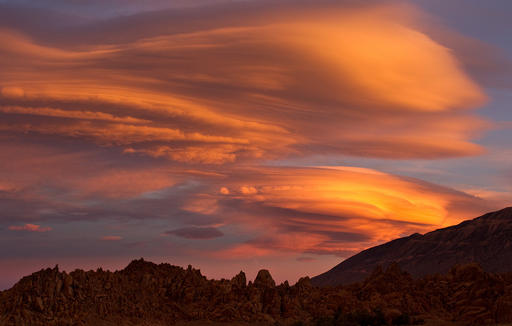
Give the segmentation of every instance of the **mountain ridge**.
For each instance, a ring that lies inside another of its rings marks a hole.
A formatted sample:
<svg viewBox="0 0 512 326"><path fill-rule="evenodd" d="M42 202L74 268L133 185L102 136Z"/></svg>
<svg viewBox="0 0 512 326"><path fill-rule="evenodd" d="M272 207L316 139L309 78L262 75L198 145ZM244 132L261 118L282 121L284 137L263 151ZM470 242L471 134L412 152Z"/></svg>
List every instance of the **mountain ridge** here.
<svg viewBox="0 0 512 326"><path fill-rule="evenodd" d="M454 265L474 262L480 264L485 271L496 273L512 272L512 206L500 210L488 213L473 219L464 221L456 225L431 231L423 235L416 233L406 237L395 239L384 244L367 249L343 261L328 271L312 278L312 283L317 286L333 286L352 283L361 281L366 277L378 266L388 266L394 261L404 270L416 277L439 273L445 273Z"/></svg>

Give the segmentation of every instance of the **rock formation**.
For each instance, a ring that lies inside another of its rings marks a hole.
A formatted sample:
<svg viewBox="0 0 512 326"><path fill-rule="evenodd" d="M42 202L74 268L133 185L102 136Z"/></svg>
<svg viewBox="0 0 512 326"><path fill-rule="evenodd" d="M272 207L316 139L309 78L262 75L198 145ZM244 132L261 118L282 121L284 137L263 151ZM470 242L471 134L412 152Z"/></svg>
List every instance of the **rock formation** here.
<svg viewBox="0 0 512 326"><path fill-rule="evenodd" d="M270 325L402 325L416 323L429 319L455 320L470 325L481 325L499 322L512 322L512 274L499 275L487 273L475 264L454 267L445 275L436 275L415 279L395 263L386 268L377 268L362 282L346 286L318 288L312 285L309 277L302 278L292 287L287 282L277 286L267 270L260 271L254 282L247 282L243 271L230 280L209 280L190 266L186 269L166 264L157 265L143 260L134 260L123 270L114 272L99 270L86 272L79 270L69 273L59 271L58 267L42 270L22 279L12 288L0 293L0 326L24 325L39 326L89 325L93 326L122 325L173 325L178 322L197 321L212 321L236 324L243 322L257 322Z"/></svg>

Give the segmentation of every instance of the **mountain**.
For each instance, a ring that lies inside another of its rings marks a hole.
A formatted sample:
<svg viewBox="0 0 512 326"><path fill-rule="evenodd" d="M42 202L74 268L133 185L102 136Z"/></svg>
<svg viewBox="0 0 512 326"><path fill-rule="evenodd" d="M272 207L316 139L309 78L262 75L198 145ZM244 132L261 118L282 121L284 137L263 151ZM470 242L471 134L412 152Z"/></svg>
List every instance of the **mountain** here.
<svg viewBox="0 0 512 326"><path fill-rule="evenodd" d="M457 225L437 230L423 235L417 234L395 240L363 251L345 260L330 270L313 278L312 284L318 286L334 286L362 281L378 266L387 266L395 262L403 269L415 277L448 272L451 267L458 264L477 263L487 272L499 273L512 271L512 206L502 210L486 214L472 220L465 221Z"/></svg>

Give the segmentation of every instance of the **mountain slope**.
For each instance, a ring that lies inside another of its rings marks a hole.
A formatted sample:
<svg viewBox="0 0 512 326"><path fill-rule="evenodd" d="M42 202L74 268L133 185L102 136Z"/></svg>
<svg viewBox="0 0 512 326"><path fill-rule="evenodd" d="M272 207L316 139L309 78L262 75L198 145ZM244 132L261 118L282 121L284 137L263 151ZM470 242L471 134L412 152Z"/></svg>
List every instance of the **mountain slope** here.
<svg viewBox="0 0 512 326"><path fill-rule="evenodd" d="M512 206L499 211L486 214L473 220L465 221L457 225L437 230L424 235L414 234L408 237L400 238L378 246L365 250L358 254L353 256L326 272L313 278L312 283L318 286L333 286L361 281L366 277L378 266L387 266L392 262L397 262L401 268L416 277L437 273L446 273L453 265L475 262L481 265L483 269L489 272L499 273L512 271Z"/></svg>

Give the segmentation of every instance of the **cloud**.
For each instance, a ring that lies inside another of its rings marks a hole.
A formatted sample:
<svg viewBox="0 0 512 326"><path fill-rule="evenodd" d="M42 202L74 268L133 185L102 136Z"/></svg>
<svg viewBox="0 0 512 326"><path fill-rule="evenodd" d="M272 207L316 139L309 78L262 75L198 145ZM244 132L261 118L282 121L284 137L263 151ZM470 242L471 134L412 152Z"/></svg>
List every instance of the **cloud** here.
<svg viewBox="0 0 512 326"><path fill-rule="evenodd" d="M172 235L188 239L211 239L221 237L225 234L216 228L210 227L185 227L187 228L182 228L174 230L166 231L165 234Z"/></svg>
<svg viewBox="0 0 512 326"><path fill-rule="evenodd" d="M101 237L101 240L106 241L118 241L124 239L120 236L116 236L110 235L109 236L105 236Z"/></svg>
<svg viewBox="0 0 512 326"><path fill-rule="evenodd" d="M72 138L125 151L185 164L232 164L320 154L407 159L455 157L480 154L483 149L470 141L490 125L467 110L483 105L486 97L482 89L461 68L458 59L448 47L437 42L412 21L422 18L413 7L373 4L362 6L299 6L287 15L280 6L259 7L255 14L237 7L237 19L229 12L222 14L213 8L187 9L186 14L202 16L203 25L173 23L172 19L163 20L157 36L150 17L175 16L179 11L174 10L125 18L124 24L138 24L141 35L128 37L124 43L100 43L94 38L76 48L54 40L51 46L41 44L27 36L11 30L0 30L0 36L9 46L0 47L0 57L11 62L5 74L3 89L23 89L23 96L5 96L0 104L1 130L14 136L33 137L44 135L68 139ZM125 30L113 20L107 23L111 32L119 36Z"/></svg>
<svg viewBox="0 0 512 326"><path fill-rule="evenodd" d="M20 98L24 96L24 92L22 88L14 87L3 87L0 92L2 96L9 98Z"/></svg>
<svg viewBox="0 0 512 326"><path fill-rule="evenodd" d="M245 262L255 269L267 263L297 266L297 270L323 271L340 258L402 235L449 225L498 207L497 194L474 191L462 192L443 186L359 166L328 166L348 156L408 160L462 157L481 154L485 149L473 140L493 125L472 111L487 101L483 89L473 78L470 56L485 47L476 43L466 48L444 28L433 30L424 16L412 7L374 1L362 5L328 1L304 3L292 2L254 2L143 13L91 22L54 13L47 17L46 9L0 8L0 23L0 60L7 63L0 73L0 171L1 241L19 244L15 252L0 252L0 257L50 257L68 259L77 252L82 256L109 255L113 257L151 255L167 261L182 256L187 265L192 258L218 268L218 262ZM67 232L53 232L44 246L36 236L20 243L9 227L30 228L26 222L58 226ZM98 230L137 236L132 242L145 245L106 246L101 240L122 240L115 235L98 236ZM317 156L327 157L325 166L311 167L292 166L297 162L314 162ZM212 241L186 241L182 239L216 239Z"/></svg>
<svg viewBox="0 0 512 326"><path fill-rule="evenodd" d="M0 193L0 202L5 213L0 223L10 225L24 221L42 221L50 223L114 223L127 223L131 221L146 221L149 230L152 223L169 224L167 234L190 239L222 238L216 247L204 248L202 255L241 259L253 250L263 257L304 254L346 256L370 246L402 235L423 232L449 225L499 207L500 203L416 179L407 178L370 169L346 166L325 167L232 167L228 169L215 165L210 168L211 173L200 173L161 162L144 159L137 163L124 159L124 153L105 158L103 151L86 153L62 152L24 144L25 157L7 164L19 146L14 143L11 147L3 146L0 154L4 167L0 175L6 182ZM136 232L143 232L146 227L138 226ZM222 231L213 226L223 225Z"/></svg>
<svg viewBox="0 0 512 326"><path fill-rule="evenodd" d="M65 110L61 109L47 108L36 108L13 106L4 106L0 108L1 112L9 114L19 114L63 118L75 119L90 120L97 120L135 124L148 123L151 121L129 117L118 117L108 114L100 112L80 111Z"/></svg>
<svg viewBox="0 0 512 326"><path fill-rule="evenodd" d="M50 227L41 227L40 225L32 224L31 224L28 223L21 226L17 226L15 225L11 226L10 225L8 229L14 231L19 231L38 232L47 232L52 230L52 228Z"/></svg>
<svg viewBox="0 0 512 326"><path fill-rule="evenodd" d="M188 163L215 164L221 164L234 162L236 159L236 152L238 148L233 145L224 144L217 147L210 146L210 147L189 146L184 148L172 148L168 146L160 146L148 149L138 149L128 148L123 151L129 154L140 153L157 158L167 158L174 161Z"/></svg>
<svg viewBox="0 0 512 326"><path fill-rule="evenodd" d="M227 191L218 195L216 213L224 217L224 223L237 223L252 238L220 253L221 258L240 257L254 249L261 255L291 253L330 254L345 257L373 244L391 240L401 235L427 231L454 224L471 216L475 216L492 208L485 200L454 190L415 179L401 177L369 169L347 167L297 168L268 168L238 171L221 181Z"/></svg>
<svg viewBox="0 0 512 326"><path fill-rule="evenodd" d="M250 270L260 268L250 263L256 256L261 265L272 266L278 261L300 267L297 257L305 256L317 259L307 264L313 274L325 270L336 262L366 248L405 234L424 232L460 221L500 207L484 198L480 198L445 187L369 169L349 167L234 167L227 169L221 166L213 166L210 173L201 173L145 158L137 162L125 159L121 152L118 157L104 156L105 152L61 152L42 147L23 146L25 159L6 164L9 160L1 159L4 169L0 173L1 178L9 181L0 193L0 203L4 213L0 219L1 226L18 225L27 222L56 225L66 231L54 234L42 244L40 240L35 239L20 246L16 253L0 252L0 256L18 256L49 257L65 261L70 256L111 255L115 257L152 256L164 261L203 264L221 261ZM106 229L119 233L136 235L135 241L146 246L114 246L105 252L96 234ZM16 154L14 142L10 153L3 147L0 155L5 158ZM184 241L180 238L191 240L209 239L214 241ZM166 237L161 237L162 230L169 230ZM80 242L69 241L80 237Z"/></svg>
<svg viewBox="0 0 512 326"><path fill-rule="evenodd" d="M6 8L14 11L17 7L26 6L40 12L44 8L50 8L57 11L59 15L50 11L49 12L61 19L66 17L63 12L76 15L76 19L81 21L88 17L98 18L99 17L110 17L120 15L128 15L140 12L170 8L181 8L194 7L202 5L211 5L215 3L232 2L224 0L174 0L170 2L165 0L147 0L143 1L127 0L110 0L106 1L88 0L76 0L72 1L58 0L40 0L36 1L30 0L1 0L0 5L7 4Z"/></svg>

